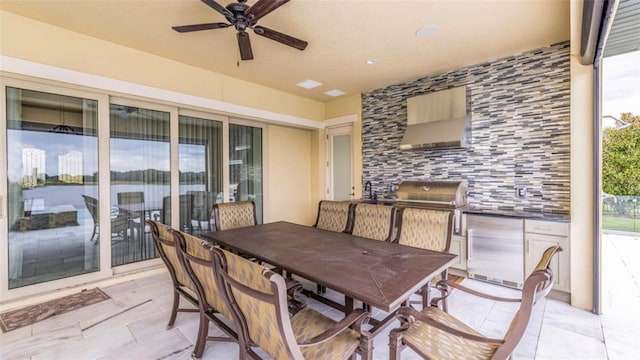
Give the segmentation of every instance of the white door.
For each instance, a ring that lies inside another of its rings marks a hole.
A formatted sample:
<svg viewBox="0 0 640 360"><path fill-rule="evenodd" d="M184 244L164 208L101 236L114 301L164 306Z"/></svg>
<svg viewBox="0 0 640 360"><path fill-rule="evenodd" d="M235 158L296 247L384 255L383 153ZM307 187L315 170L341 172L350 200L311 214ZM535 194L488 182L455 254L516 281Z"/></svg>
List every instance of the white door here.
<svg viewBox="0 0 640 360"><path fill-rule="evenodd" d="M328 169L327 194L327 198L333 200L351 200L354 196L353 173L352 138L352 127L351 124L328 129L327 136L327 165Z"/></svg>

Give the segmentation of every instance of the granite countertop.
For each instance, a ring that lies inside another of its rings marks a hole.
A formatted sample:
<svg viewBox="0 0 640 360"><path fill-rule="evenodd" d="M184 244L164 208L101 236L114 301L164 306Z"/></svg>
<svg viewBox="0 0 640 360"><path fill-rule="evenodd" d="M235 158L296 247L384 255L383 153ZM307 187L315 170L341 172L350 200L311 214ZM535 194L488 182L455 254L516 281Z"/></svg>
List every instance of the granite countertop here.
<svg viewBox="0 0 640 360"><path fill-rule="evenodd" d="M566 222L570 221L570 212L550 211L541 211L537 209L526 210L518 209L495 209L476 207L471 206L462 211L467 214L495 215L499 216L514 217L529 219L533 219L553 221L561 221Z"/></svg>
<svg viewBox="0 0 640 360"><path fill-rule="evenodd" d="M468 206L462 209L463 213L470 214L492 215L497 216L514 217L528 219L534 219L550 221L559 221L566 222L570 221L570 212L554 211L542 211L538 209L529 209L529 210L506 208L501 209L489 208L485 208L474 206ZM392 205L396 204L398 200L394 198L387 198L381 197L374 200L374 199L363 198L354 200L356 202L379 204Z"/></svg>

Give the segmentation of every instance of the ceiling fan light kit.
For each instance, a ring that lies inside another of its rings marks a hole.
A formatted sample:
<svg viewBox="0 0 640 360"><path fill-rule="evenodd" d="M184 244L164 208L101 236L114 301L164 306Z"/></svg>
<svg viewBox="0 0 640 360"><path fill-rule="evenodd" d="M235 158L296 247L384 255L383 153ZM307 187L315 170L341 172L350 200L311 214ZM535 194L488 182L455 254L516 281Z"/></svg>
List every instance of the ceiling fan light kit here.
<svg viewBox="0 0 640 360"><path fill-rule="evenodd" d="M200 0L225 17L229 23L218 22L177 26L171 27L176 31L181 33L206 30L225 28L232 26L236 29L238 45L240 53L241 60L253 60L253 54L249 35L246 29L251 29L256 34L281 43L299 50L304 50L308 44L307 42L265 27L256 24L258 20L288 2L290 0L259 0L252 6L247 5L245 0L239 0L224 7L214 0Z"/></svg>

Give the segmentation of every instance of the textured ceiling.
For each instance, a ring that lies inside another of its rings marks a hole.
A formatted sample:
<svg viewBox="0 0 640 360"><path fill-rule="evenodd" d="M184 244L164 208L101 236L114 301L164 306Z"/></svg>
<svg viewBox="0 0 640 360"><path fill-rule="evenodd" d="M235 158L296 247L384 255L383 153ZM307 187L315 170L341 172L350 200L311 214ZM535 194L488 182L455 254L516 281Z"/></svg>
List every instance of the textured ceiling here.
<svg viewBox="0 0 640 360"><path fill-rule="evenodd" d="M172 30L170 26L225 21L222 16L198 0L0 0L1 9L77 32L212 71L321 101L333 100L322 92L336 88L350 94L363 92L466 66L485 62L569 39L569 0L453 0L293 0L260 19L259 24L310 42L305 51L299 51L250 32L255 60L240 62L234 28L227 28L180 34ZM440 29L434 37L416 38L415 31L424 26L436 26ZM324 84L320 87L309 90L298 88L295 83L309 78ZM378 61L374 66L364 62L371 57ZM230 0L218 0L224 7ZM248 0L250 6L256 0Z"/></svg>

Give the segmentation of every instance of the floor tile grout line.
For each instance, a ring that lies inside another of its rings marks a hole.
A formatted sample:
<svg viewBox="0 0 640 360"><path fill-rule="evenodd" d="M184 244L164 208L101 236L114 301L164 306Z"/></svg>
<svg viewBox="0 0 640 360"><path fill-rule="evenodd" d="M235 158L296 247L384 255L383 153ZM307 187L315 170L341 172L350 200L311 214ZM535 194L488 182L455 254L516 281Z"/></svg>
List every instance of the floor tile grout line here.
<svg viewBox="0 0 640 360"><path fill-rule="evenodd" d="M85 328L82 328L81 331L84 331L109 320L113 318L131 310L147 303L152 301L151 299L147 299L147 300L143 302L130 307L112 315L93 324Z"/></svg>
<svg viewBox="0 0 640 360"><path fill-rule="evenodd" d="M605 335L605 332L602 321L602 317L601 316L597 316L599 324L599 327L601 331L602 335L602 341L607 359L611 359L610 358L607 339Z"/></svg>

